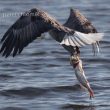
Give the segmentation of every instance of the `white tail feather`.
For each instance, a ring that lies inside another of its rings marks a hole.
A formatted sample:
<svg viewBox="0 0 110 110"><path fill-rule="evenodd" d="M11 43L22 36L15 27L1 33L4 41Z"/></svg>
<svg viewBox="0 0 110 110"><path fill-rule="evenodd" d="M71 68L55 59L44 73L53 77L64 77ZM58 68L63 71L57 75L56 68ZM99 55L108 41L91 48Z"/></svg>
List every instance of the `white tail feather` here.
<svg viewBox="0 0 110 110"><path fill-rule="evenodd" d="M104 34L102 33L93 33L85 34L80 32L74 31L76 32L72 35L66 35L60 44L63 45L63 44L69 46L78 46L79 47L84 46L90 44L96 43L96 42L101 40L103 38Z"/></svg>

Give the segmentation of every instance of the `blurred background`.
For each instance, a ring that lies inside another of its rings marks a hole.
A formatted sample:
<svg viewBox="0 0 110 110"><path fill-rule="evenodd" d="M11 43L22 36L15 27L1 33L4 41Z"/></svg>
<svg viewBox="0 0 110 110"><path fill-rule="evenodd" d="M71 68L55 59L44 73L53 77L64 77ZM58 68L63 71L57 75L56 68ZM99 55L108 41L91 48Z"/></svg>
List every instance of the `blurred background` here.
<svg viewBox="0 0 110 110"><path fill-rule="evenodd" d="M6 59L0 56L0 110L110 110L110 48L109 50L110 44L110 4L110 0L0 0L0 39L8 28L19 18L20 14L28 10L36 7L45 10L63 24L69 16L71 7L74 9L78 9L92 22L99 32L104 32L105 36L101 43L101 53L94 57L92 51L91 46L86 46L88 47L81 48L81 58L83 62L85 73L95 93L95 98L92 100L89 99L89 96L85 90L81 89L74 74L74 71L69 62L69 56L68 52L55 41L46 33L46 39L39 39L30 44L28 47L26 47L22 53L14 58L10 57Z"/></svg>

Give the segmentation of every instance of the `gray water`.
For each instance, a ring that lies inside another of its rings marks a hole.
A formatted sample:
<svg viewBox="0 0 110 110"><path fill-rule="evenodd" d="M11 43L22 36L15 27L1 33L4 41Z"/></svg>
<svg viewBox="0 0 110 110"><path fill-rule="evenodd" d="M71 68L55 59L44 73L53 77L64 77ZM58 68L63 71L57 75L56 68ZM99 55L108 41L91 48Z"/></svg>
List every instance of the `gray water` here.
<svg viewBox="0 0 110 110"><path fill-rule="evenodd" d="M55 41L46 33L46 39L39 39L35 41L25 48L22 53L14 58L10 57L6 59L0 56L0 110L110 110L110 48L110 0L17 0L0 0L0 39L6 31L10 26L11 24L15 22L19 15L11 15L14 13L20 13L35 7L45 10L53 16L63 24L69 16L69 11L70 7L78 9L89 19L90 19L95 26L99 32L103 32L106 34L102 42L101 40L101 53L97 56L94 57L92 53L91 46L87 47L81 48L81 58L83 62L85 73L95 93L95 98L90 101L87 91L81 89L74 74L74 71L72 67L69 62L69 56L68 52Z"/></svg>

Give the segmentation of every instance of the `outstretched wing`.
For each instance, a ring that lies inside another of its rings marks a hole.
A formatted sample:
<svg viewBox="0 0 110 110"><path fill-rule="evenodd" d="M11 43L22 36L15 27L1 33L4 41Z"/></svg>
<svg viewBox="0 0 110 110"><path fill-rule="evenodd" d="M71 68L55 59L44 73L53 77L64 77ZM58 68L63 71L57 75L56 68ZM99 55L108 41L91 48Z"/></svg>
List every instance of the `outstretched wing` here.
<svg viewBox="0 0 110 110"><path fill-rule="evenodd" d="M70 10L70 15L68 19L64 25L65 26L70 27L68 28L75 29L77 31L84 33L95 33L98 31L96 29L92 24L79 10L71 9Z"/></svg>
<svg viewBox="0 0 110 110"><path fill-rule="evenodd" d="M32 9L26 12L12 25L4 35L2 39L1 40L2 44L3 42L0 52L0 54L1 52L3 56L8 57L11 53L12 51L13 55L13 58L17 53L21 53L24 47L25 47L34 40L38 37L40 37L42 33L46 32L52 29L56 29L60 31L61 30L65 30L63 26L59 24L56 20L51 17L50 16L50 15L43 11L36 9Z"/></svg>
<svg viewBox="0 0 110 110"><path fill-rule="evenodd" d="M86 33L97 33L97 30L96 29L90 21L78 10L72 9L70 9L70 15L68 19L64 25L65 26L66 26L72 29L76 30L80 32L88 34ZM95 45L98 50L99 52L99 42L95 42L93 45L94 55L95 53Z"/></svg>

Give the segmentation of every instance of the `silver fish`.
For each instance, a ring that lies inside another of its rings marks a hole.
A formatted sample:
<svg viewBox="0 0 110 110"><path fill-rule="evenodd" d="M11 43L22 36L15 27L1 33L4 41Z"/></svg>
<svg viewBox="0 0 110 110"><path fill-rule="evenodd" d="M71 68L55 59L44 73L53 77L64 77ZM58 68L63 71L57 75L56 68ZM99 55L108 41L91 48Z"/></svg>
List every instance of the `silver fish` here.
<svg viewBox="0 0 110 110"><path fill-rule="evenodd" d="M82 86L88 90L90 97L90 99L94 97L94 93L90 86L89 82L88 82L83 69L82 66L82 62L79 58L78 56L73 56L71 59L71 63L75 70L75 74L78 80L81 85Z"/></svg>

